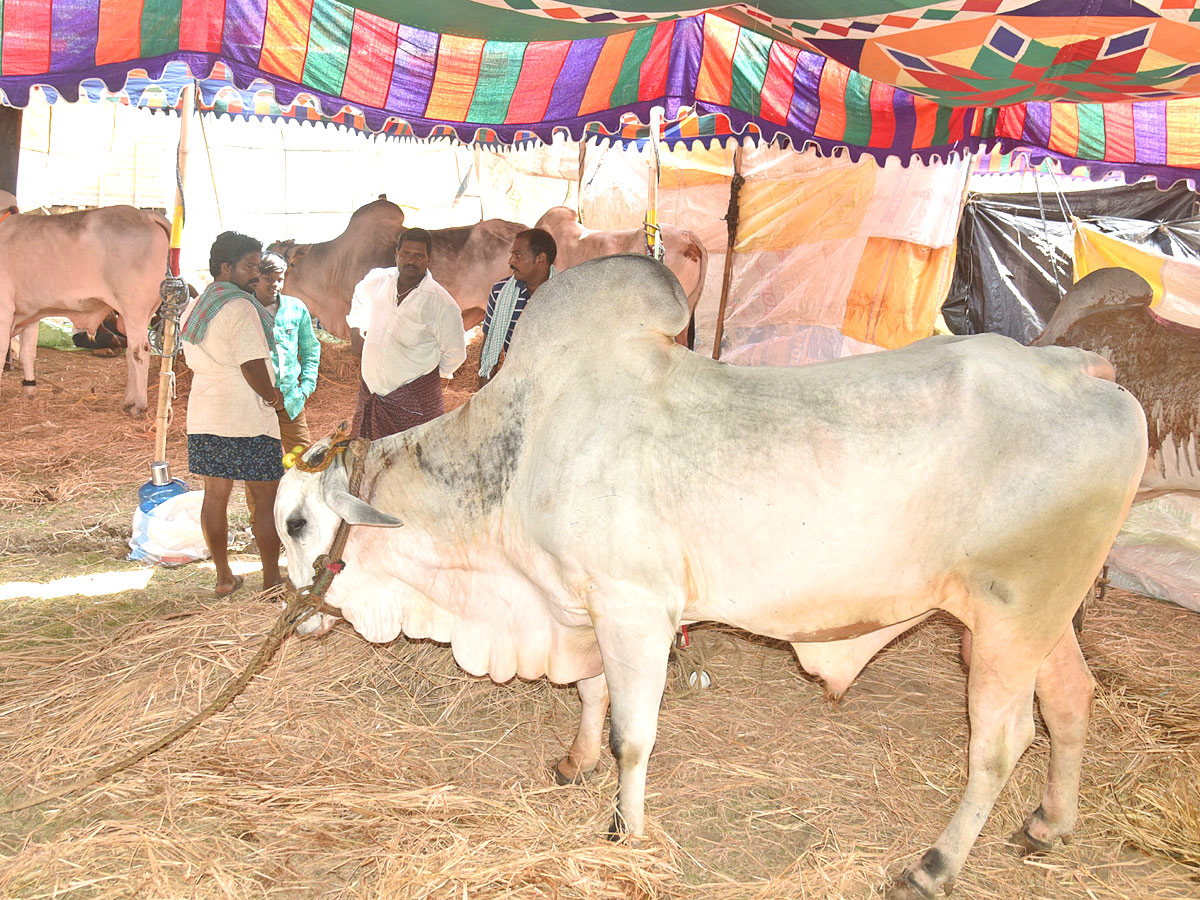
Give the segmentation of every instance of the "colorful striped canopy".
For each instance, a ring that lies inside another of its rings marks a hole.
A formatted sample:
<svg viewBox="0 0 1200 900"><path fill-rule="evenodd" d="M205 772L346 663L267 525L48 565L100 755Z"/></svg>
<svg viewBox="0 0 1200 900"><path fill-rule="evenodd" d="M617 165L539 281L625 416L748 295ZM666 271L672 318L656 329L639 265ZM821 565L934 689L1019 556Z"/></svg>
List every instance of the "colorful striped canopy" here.
<svg viewBox="0 0 1200 900"><path fill-rule="evenodd" d="M0 0L0 87L10 105L25 105L31 85L48 85L74 101L82 80L94 76L116 92L135 67L158 79L169 61L179 61L203 77L221 62L237 86L247 90L257 78L272 88L278 109L293 107L299 97L309 114L389 133L516 141L535 136L547 141L558 128L573 136L627 133L629 114L645 122L652 105L664 106L669 121L694 112L677 124L680 140L717 136L724 129L859 154L929 159L998 142L1004 152L1022 146L1066 160L1089 160L1166 180L1190 175L1200 162L1200 101L1170 99L1200 93L1200 20L1191 0L1140 4L1127 0L1094 0L1083 18L1072 0L976 0L909 7L894 0L858 2L854 21L821 18L832 6L823 0L777 0L677 18L685 9L671 0L628 0L603 8L545 0L379 0L354 6L332 0L6 0ZM514 41L457 34L507 34L518 25L525 34L550 40ZM239 113L261 104L256 93L235 100ZM439 28L442 34L382 17L379 12ZM1138 101L1050 105L1039 98L1097 101Z"/></svg>

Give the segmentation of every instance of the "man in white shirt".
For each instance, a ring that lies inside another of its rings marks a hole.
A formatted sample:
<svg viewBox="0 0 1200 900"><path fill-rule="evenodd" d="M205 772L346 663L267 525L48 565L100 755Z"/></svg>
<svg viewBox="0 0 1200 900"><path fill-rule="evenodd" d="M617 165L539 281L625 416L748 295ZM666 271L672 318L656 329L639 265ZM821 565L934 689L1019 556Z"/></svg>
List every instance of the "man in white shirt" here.
<svg viewBox="0 0 1200 900"><path fill-rule="evenodd" d="M450 378L467 356L460 308L428 271L431 236L424 229L410 229L402 233L396 249L396 267L371 270L354 289L348 319L352 348L361 354L361 381L352 434L374 440L409 429L444 413L441 377Z"/></svg>

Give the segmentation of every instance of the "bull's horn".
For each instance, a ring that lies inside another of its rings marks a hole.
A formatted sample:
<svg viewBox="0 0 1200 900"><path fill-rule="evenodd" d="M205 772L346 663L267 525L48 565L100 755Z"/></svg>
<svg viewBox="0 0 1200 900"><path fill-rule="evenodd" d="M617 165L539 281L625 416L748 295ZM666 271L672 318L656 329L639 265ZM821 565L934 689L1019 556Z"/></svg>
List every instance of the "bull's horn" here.
<svg viewBox="0 0 1200 900"><path fill-rule="evenodd" d="M329 507L348 523L354 525L393 526L403 526L403 521L379 510L345 490L328 490L324 497Z"/></svg>

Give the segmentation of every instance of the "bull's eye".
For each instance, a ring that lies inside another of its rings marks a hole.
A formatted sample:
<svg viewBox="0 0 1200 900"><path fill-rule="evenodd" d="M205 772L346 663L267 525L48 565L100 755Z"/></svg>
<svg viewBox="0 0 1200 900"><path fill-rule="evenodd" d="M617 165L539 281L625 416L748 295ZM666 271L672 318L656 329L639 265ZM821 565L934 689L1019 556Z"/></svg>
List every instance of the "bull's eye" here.
<svg viewBox="0 0 1200 900"><path fill-rule="evenodd" d="M303 516L293 515L286 520L286 524L288 535L293 538L297 538L306 526L307 522Z"/></svg>

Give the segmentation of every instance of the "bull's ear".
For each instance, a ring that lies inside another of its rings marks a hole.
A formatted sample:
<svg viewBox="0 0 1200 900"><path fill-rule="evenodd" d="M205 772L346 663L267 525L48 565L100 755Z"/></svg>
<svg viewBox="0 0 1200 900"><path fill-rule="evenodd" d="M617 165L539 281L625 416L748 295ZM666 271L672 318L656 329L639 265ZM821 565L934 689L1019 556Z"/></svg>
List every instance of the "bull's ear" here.
<svg viewBox="0 0 1200 900"><path fill-rule="evenodd" d="M389 526L389 527L402 526L403 522L399 519L381 511L344 490L331 490L326 492L324 498L331 509L349 524L358 525Z"/></svg>

